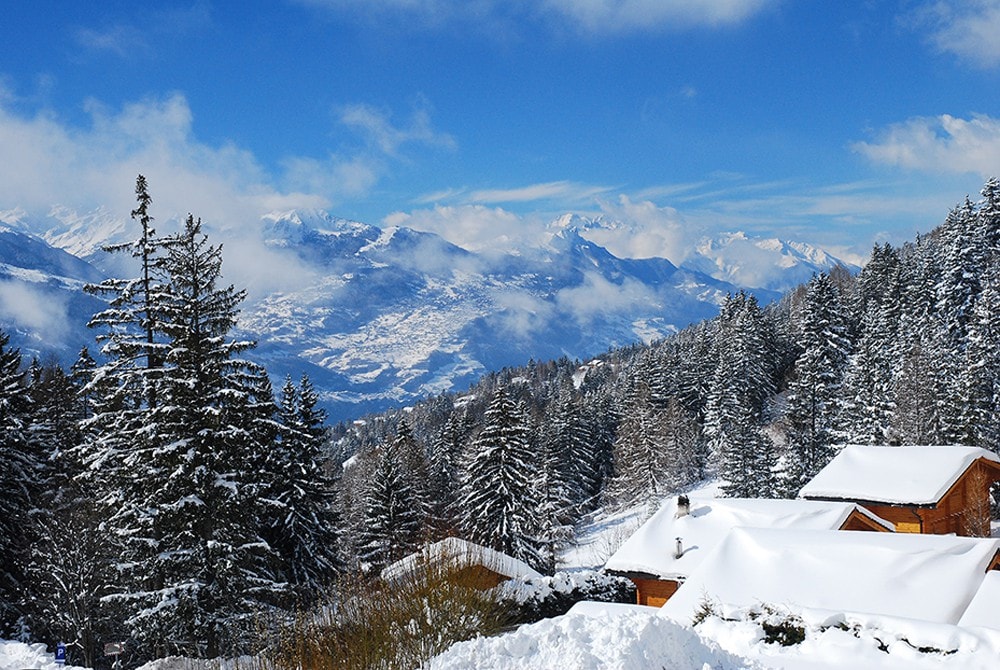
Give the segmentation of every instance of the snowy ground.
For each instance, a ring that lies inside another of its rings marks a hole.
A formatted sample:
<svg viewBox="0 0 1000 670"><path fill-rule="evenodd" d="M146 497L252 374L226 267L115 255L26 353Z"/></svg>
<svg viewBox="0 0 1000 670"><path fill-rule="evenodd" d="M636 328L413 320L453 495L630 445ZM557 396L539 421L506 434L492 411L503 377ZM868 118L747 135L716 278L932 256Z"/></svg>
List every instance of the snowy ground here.
<svg viewBox="0 0 1000 670"><path fill-rule="evenodd" d="M54 654L47 651L45 644L27 644L0 640L0 670L22 670L27 669L50 670L83 670L74 666L55 664Z"/></svg>
<svg viewBox="0 0 1000 670"><path fill-rule="evenodd" d="M566 615L523 626L499 637L477 639L455 645L431 663L431 669L532 670L643 670L662 667L677 670L941 670L995 670L1000 667L1000 630L969 628L894 618L833 613L797 612L806 639L790 647L767 641L762 621L745 614L736 621L710 617L696 627L671 621L659 609L635 606L580 603ZM574 546L561 557L560 569L598 568L650 514L650 509L642 507L596 516ZM0 641L0 670L79 670L70 666L58 666L43 646ZM191 670L182 658L160 662L147 670ZM697 496L712 496L718 485L708 484L690 493ZM994 537L1000 536L1000 524L994 524Z"/></svg>

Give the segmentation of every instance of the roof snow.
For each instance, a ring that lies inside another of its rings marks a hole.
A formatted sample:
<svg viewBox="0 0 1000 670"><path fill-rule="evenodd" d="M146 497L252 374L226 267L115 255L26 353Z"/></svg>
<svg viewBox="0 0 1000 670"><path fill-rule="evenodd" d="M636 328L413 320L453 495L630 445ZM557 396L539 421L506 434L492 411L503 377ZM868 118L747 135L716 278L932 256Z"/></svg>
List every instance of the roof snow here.
<svg viewBox="0 0 1000 670"><path fill-rule="evenodd" d="M445 562L452 562L458 567L466 567L474 565L480 565L508 578L541 578L541 574L525 563L501 552L456 537L451 537L425 546L421 550L401 559L385 568L382 573L383 579L390 580L400 579L415 573L423 563L439 564Z"/></svg>
<svg viewBox="0 0 1000 670"><path fill-rule="evenodd" d="M937 503L973 463L981 458L1000 464L1000 456L980 448L960 446L868 446L850 445L846 447L799 492L801 498L850 500L896 504L931 505Z"/></svg>
<svg viewBox="0 0 1000 670"><path fill-rule="evenodd" d="M1000 610L997 606L1000 601L1000 571L994 570L987 573L986 576L972 600L959 621L959 625L965 627L985 627L1000 630Z"/></svg>
<svg viewBox="0 0 1000 670"><path fill-rule="evenodd" d="M941 623L957 624L983 582L987 570L1000 548L1000 540L915 534L749 528L738 528L730 532L662 608L663 614L680 622L689 622L707 598L721 606L721 616L765 603L784 607L850 613L884 615Z"/></svg>
<svg viewBox="0 0 1000 670"><path fill-rule="evenodd" d="M667 579L682 579L691 573L733 527L756 527L831 530L839 529L855 509L890 531L894 526L853 503L771 499L690 499L690 514L677 518L677 498L671 498L644 524L636 531L606 563L605 569L629 573L644 573ZM675 557L679 537L683 553L679 558Z"/></svg>

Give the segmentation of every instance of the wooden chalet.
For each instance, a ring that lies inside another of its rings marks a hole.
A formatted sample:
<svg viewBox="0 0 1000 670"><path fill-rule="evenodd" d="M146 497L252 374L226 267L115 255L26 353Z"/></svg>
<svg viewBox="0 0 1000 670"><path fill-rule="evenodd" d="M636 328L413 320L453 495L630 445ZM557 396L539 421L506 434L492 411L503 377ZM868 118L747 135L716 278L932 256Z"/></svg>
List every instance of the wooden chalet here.
<svg viewBox="0 0 1000 670"><path fill-rule="evenodd" d="M879 517L891 521L899 532L985 537L990 534L990 487L1000 479L1000 458L994 453L980 448L959 446L851 446L846 447L800 491L800 497L808 500L853 502L863 506Z"/></svg>
<svg viewBox="0 0 1000 670"><path fill-rule="evenodd" d="M541 574L526 564L503 553L459 538L451 537L425 546L420 550L386 567L382 573L383 579L392 582L405 581L428 569L437 571L456 583L481 589L488 589L514 578L541 578Z"/></svg>
<svg viewBox="0 0 1000 670"><path fill-rule="evenodd" d="M629 578L636 585L638 605L661 606L670 599L687 577L733 527L760 527L798 529L892 531L892 525L856 504L839 502L819 502L803 500L719 499L691 499L681 496L667 501L651 518L638 529L606 563L605 571Z"/></svg>

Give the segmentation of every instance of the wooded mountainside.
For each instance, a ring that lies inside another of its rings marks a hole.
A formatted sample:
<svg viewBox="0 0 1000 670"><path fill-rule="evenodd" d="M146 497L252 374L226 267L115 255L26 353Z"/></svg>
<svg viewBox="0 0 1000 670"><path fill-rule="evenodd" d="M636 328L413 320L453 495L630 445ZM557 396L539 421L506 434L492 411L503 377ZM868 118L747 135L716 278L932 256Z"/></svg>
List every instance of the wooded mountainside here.
<svg viewBox="0 0 1000 670"><path fill-rule="evenodd" d="M898 248L877 245L859 276L835 268L764 308L745 292L727 297L718 317L695 325L654 344L611 351L586 363L564 359L491 373L466 393L437 396L406 410L388 412L338 429L336 449L350 457L340 485L347 561L382 564L406 554L424 540L453 532L511 553L539 567L551 569L559 546L572 541L574 522L598 507L656 500L710 476L722 478L726 495L745 497L790 497L831 459L837 444L966 444L996 450L1000 433L1000 320L1000 181L988 180L977 203L965 198L936 230Z"/></svg>
<svg viewBox="0 0 1000 670"><path fill-rule="evenodd" d="M651 345L614 350L585 363L565 359L491 373L466 393L436 396L414 406L328 429L308 379L286 383L275 398L266 370L247 358L253 346L232 336L244 292L220 285L222 249L210 245L193 216L180 234L159 239L153 230L148 189L142 176L136 183L138 240L109 250L132 255L140 273L89 287L109 303L94 319L95 356L85 349L71 370L24 360L0 334L0 622L7 637L69 642L90 665L102 640L129 640L134 660L171 654L213 656L243 652L254 642L261 613L314 603L335 575L359 571L369 576L428 541L458 534L550 571L583 515L600 507L654 501L710 476L722 478L727 496L790 497L846 443L966 444L995 449L1000 428L1000 322L1000 181L987 180L978 202L965 199L934 232L898 248L879 246L860 275L834 269L764 308L749 294L729 295L718 316Z"/></svg>

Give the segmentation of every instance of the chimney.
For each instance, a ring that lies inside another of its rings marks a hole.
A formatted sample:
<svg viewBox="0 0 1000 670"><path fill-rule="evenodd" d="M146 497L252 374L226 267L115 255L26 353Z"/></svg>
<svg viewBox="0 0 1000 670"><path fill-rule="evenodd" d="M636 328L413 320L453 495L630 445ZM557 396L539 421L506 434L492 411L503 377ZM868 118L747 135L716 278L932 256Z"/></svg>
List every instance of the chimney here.
<svg viewBox="0 0 1000 670"><path fill-rule="evenodd" d="M677 500L677 508L675 518L686 516L690 513L690 502L688 496L684 495L680 495Z"/></svg>
<svg viewBox="0 0 1000 670"><path fill-rule="evenodd" d="M674 557L675 559L679 559L683 555L684 551L683 547L682 538L677 536Z"/></svg>

